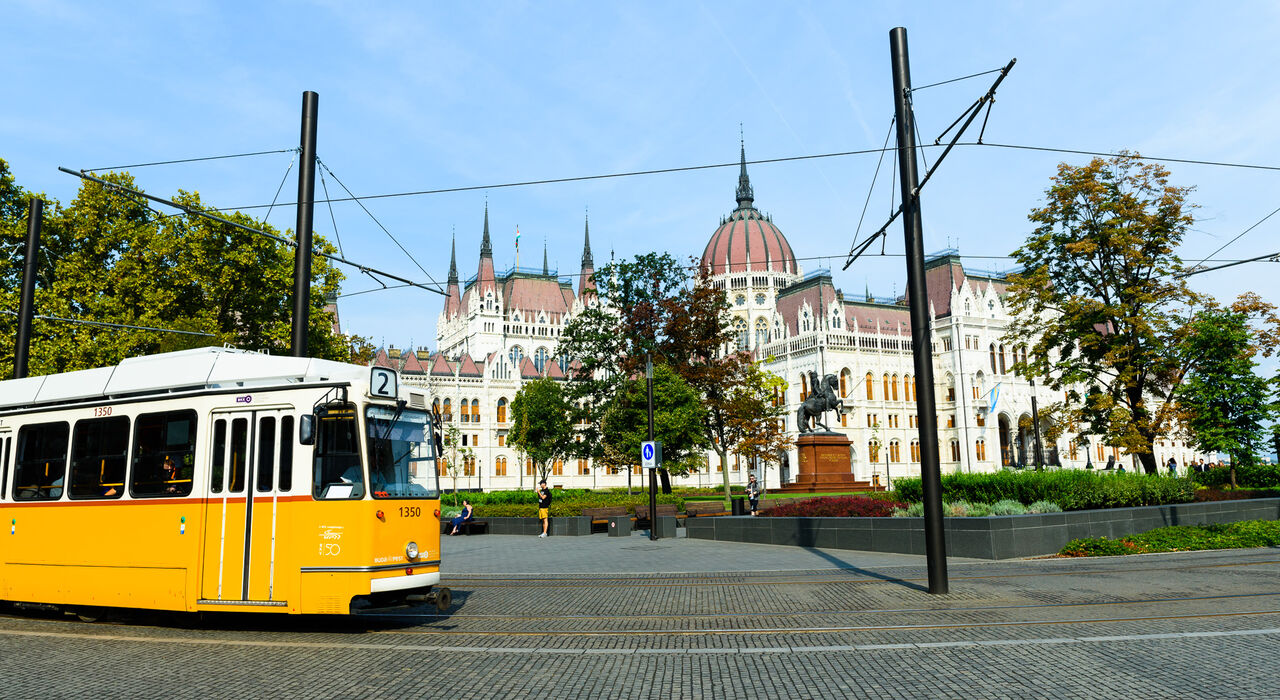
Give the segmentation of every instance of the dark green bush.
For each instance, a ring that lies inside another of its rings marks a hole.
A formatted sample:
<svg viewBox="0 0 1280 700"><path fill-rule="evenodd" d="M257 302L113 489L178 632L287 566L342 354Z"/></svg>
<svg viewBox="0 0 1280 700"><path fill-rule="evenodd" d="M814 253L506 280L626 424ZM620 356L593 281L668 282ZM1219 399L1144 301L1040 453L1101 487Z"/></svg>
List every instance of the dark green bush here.
<svg viewBox="0 0 1280 700"><path fill-rule="evenodd" d="M1280 545L1280 522L1255 520L1232 523L1197 526L1170 526L1115 540L1104 538L1079 539L1070 541L1059 553L1066 556L1104 556L1108 555L1197 550L1263 547Z"/></svg>
<svg viewBox="0 0 1280 700"><path fill-rule="evenodd" d="M1236 466L1236 480L1238 487L1269 488L1280 487L1280 465L1274 465L1258 463L1252 464L1243 463ZM1193 478L1197 484L1213 487L1226 485L1230 483L1229 473L1231 469L1227 466L1219 466L1210 469L1203 473L1193 473Z"/></svg>
<svg viewBox="0 0 1280 700"><path fill-rule="evenodd" d="M628 497L624 492L619 494L595 492L579 490L575 491L566 490L553 493L550 513L552 517L581 516L583 508L626 506L629 512L634 513L637 507L644 509L648 506L648 495L638 493ZM503 503L481 503L474 500L476 517L535 517L537 513L537 499L529 492L512 492L526 494L522 501ZM679 510L683 509L684 497L674 494L658 494L657 502L663 504L675 504Z"/></svg>
<svg viewBox="0 0 1280 700"><path fill-rule="evenodd" d="M1003 471L992 473L961 473L942 476L942 500L947 501L964 501L989 504L1008 499L1028 504L1043 500L1056 503L1065 510L1123 507L1189 502L1194 498L1194 486L1189 479L1126 473L1118 474L1099 473L1091 470L1063 470L1041 471ZM899 478L893 483L898 497L907 502L922 501L922 484L919 478Z"/></svg>

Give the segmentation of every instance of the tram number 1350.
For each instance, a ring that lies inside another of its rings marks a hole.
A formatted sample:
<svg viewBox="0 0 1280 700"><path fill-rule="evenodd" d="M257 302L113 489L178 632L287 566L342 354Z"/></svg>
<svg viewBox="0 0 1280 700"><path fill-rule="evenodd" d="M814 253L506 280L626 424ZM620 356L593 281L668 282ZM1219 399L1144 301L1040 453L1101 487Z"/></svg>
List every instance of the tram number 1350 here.
<svg viewBox="0 0 1280 700"><path fill-rule="evenodd" d="M410 518L416 518L421 516L421 507L401 507L398 509L401 517Z"/></svg>
<svg viewBox="0 0 1280 700"><path fill-rule="evenodd" d="M336 543L321 543L319 546L319 555L324 556L338 556L341 552L341 545Z"/></svg>

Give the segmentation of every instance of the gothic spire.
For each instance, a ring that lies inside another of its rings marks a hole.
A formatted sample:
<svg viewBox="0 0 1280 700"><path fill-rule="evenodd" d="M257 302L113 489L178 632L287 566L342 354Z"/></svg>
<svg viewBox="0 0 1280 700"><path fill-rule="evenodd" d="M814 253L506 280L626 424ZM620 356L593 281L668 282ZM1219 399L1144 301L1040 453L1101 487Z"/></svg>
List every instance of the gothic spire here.
<svg viewBox="0 0 1280 700"><path fill-rule="evenodd" d="M582 258L582 269L594 268L589 237L589 213L584 219L584 248Z"/></svg>
<svg viewBox="0 0 1280 700"><path fill-rule="evenodd" d="M488 208L486 199L485 207L483 233L483 237L480 252L482 258L486 257L491 258L493 256L490 238Z"/></svg>
<svg viewBox="0 0 1280 700"><path fill-rule="evenodd" d="M448 281L448 284L457 284L459 280L458 279L456 260L456 236L454 236L451 243L451 258Z"/></svg>
<svg viewBox="0 0 1280 700"><path fill-rule="evenodd" d="M544 238L544 250L542 275L548 275L550 274L549 270L547 252L547 244Z"/></svg>
<svg viewBox="0 0 1280 700"><path fill-rule="evenodd" d="M750 184L746 168L745 153L745 142L740 133L740 172L736 195L739 209L743 209L752 208L753 202L753 190Z"/></svg>

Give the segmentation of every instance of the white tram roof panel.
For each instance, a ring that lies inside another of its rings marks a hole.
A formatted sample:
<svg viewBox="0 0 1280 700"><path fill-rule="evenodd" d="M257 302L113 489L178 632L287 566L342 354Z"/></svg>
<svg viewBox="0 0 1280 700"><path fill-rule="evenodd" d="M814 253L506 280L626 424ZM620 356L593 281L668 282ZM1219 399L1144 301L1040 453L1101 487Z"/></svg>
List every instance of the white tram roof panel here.
<svg viewBox="0 0 1280 700"><path fill-rule="evenodd" d="M321 359L273 356L231 348L209 347L126 359L116 366L13 380L0 381L0 407L43 404L186 389L246 387L308 382L339 381L356 381L367 377L367 368Z"/></svg>

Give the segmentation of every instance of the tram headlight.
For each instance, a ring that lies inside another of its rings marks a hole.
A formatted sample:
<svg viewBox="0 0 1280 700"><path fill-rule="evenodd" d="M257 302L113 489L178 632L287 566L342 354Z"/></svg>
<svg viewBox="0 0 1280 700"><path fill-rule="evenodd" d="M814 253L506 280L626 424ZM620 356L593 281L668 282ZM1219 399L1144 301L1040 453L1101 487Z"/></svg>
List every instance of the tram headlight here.
<svg viewBox="0 0 1280 700"><path fill-rule="evenodd" d="M405 551L408 559L412 560L417 558L419 554L419 549L416 542L411 541L407 543Z"/></svg>

